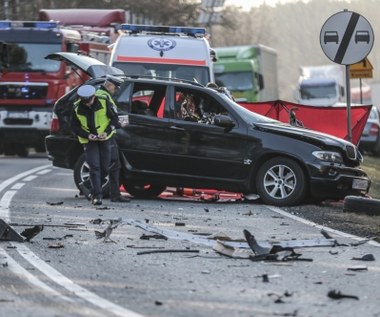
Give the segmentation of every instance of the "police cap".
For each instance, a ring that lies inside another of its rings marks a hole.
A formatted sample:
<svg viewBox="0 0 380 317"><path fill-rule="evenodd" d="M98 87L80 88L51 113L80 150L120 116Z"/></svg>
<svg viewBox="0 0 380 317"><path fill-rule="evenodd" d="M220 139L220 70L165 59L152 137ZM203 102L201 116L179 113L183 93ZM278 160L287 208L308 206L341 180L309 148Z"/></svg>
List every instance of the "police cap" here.
<svg viewBox="0 0 380 317"><path fill-rule="evenodd" d="M77 91L78 96L83 100L88 100L92 98L95 94L96 90L95 87L94 87L90 85L82 85Z"/></svg>
<svg viewBox="0 0 380 317"><path fill-rule="evenodd" d="M115 76L109 75L106 76L106 81L107 81L113 84L118 87L123 83L123 80L122 79Z"/></svg>

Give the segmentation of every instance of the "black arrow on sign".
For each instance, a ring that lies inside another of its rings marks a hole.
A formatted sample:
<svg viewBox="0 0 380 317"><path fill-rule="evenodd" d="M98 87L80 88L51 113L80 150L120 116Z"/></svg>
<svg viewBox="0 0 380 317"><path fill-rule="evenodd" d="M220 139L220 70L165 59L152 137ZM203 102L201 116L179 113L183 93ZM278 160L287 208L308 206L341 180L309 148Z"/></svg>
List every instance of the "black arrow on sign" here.
<svg viewBox="0 0 380 317"><path fill-rule="evenodd" d="M342 39L342 41L339 47L336 55L334 61L336 63L341 64L347 49L352 36L356 27L358 21L360 17L360 15L352 11L352 15L350 19L346 30Z"/></svg>

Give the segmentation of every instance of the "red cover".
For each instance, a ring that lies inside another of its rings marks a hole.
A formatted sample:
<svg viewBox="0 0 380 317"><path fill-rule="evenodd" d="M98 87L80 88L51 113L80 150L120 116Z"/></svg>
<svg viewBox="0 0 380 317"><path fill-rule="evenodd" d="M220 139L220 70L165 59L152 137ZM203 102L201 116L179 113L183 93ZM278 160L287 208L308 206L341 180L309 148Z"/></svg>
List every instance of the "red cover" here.
<svg viewBox="0 0 380 317"><path fill-rule="evenodd" d="M302 123L304 127L310 129L333 135L348 140L347 119L347 111L346 106L322 107L303 105L280 100L274 101L249 103L239 102L240 105L253 112L278 120L282 122L289 123L289 113L292 108L298 108L295 112L297 120ZM356 145L358 144L363 130L367 121L372 105L351 105L351 130L352 138L351 142Z"/></svg>

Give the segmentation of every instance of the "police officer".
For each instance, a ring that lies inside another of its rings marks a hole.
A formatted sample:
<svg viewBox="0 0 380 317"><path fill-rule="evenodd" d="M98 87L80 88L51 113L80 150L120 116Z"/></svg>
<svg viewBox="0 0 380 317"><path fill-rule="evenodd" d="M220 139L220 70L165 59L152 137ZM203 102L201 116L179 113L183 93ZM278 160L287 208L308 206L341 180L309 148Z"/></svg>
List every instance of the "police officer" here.
<svg viewBox="0 0 380 317"><path fill-rule="evenodd" d="M85 157L90 169L91 193L92 204L97 205L102 205L102 183L108 174L110 165L111 155L111 145L113 137L115 133L115 128L120 127L119 123L117 113L111 103L105 99L95 96L96 89L90 85L83 85L78 89L77 94L79 98L74 104L72 115L71 126L72 130L77 136L79 141L84 147Z"/></svg>
<svg viewBox="0 0 380 317"><path fill-rule="evenodd" d="M120 190L120 171L121 165L119 155L118 147L115 138L112 138L111 143L111 164L109 174L110 198L111 202L129 202L130 199L121 195ZM96 95L106 99L113 104L115 110L117 113L117 106L112 97L120 86L123 81L122 79L111 75L107 75L106 80L102 86L96 91Z"/></svg>

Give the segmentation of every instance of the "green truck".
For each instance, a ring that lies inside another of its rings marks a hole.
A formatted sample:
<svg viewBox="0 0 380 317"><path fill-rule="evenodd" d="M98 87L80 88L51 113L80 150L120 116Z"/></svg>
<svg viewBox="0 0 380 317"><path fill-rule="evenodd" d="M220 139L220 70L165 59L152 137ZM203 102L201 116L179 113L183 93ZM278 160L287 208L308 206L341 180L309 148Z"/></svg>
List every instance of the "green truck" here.
<svg viewBox="0 0 380 317"><path fill-rule="evenodd" d="M228 88L237 102L251 102L272 101L278 99L277 59L277 52L273 49L260 44L255 45L222 47L215 48L217 60L214 64L215 83L219 86L223 86Z"/></svg>

